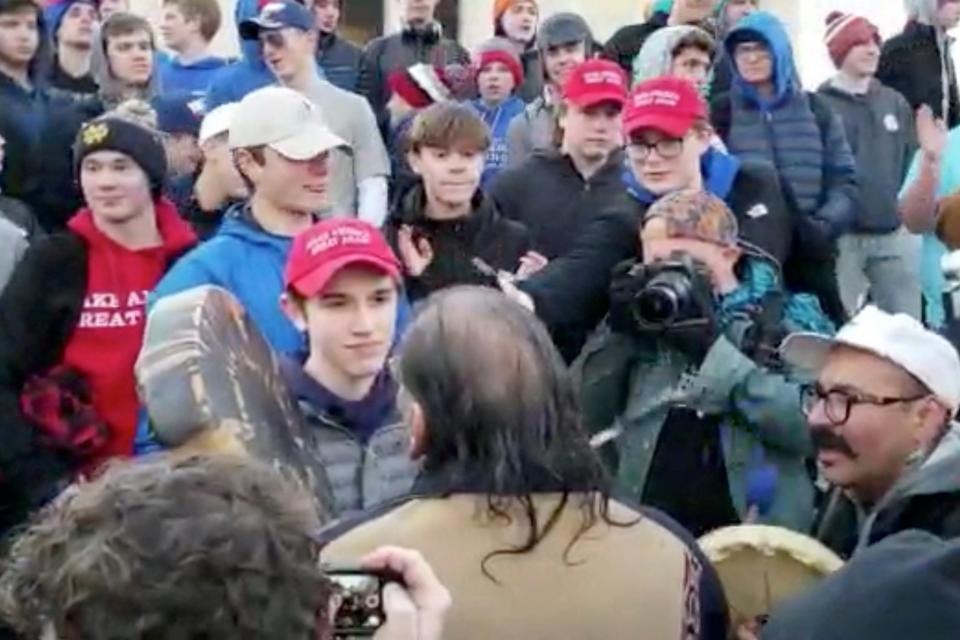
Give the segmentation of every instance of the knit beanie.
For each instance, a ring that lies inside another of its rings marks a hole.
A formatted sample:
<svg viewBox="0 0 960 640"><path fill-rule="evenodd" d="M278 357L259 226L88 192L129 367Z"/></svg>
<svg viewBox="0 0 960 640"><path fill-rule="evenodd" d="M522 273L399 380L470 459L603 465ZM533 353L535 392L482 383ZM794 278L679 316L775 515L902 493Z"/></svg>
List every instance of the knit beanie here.
<svg viewBox="0 0 960 640"><path fill-rule="evenodd" d="M478 46L475 56L476 60L474 67L477 76L488 65L498 61L507 66L513 76L515 88L521 86L524 80L524 73L520 59L510 42L504 38L495 37L485 41Z"/></svg>
<svg viewBox="0 0 960 640"><path fill-rule="evenodd" d="M54 0L46 5L43 10L44 16L44 21L47 31L48 36L54 41L56 41L56 36L64 17L70 8L75 4L79 2L84 2L96 8L96 2L93 0Z"/></svg>
<svg viewBox="0 0 960 640"><path fill-rule="evenodd" d="M129 156L147 175L154 197L159 196L164 186L167 175L167 163L165 150L159 136L156 132L118 116L108 115L86 122L80 130L74 144L74 165L75 175L79 178L81 164L85 157L93 153L106 150L113 151Z"/></svg>
<svg viewBox="0 0 960 640"><path fill-rule="evenodd" d="M878 28L866 18L837 11L830 13L826 20L827 27L825 36L825 40L830 56L836 67L840 68L852 48L873 41L881 45L881 37Z"/></svg>
<svg viewBox="0 0 960 640"><path fill-rule="evenodd" d="M535 6L538 4L537 0L495 0L493 7L493 15L494 25L498 24L503 15L514 5L522 1L532 2Z"/></svg>
<svg viewBox="0 0 960 640"><path fill-rule="evenodd" d="M452 92L446 81L445 71L443 67L418 64L412 66L392 72L388 78L388 85L392 95L397 95L412 107L416 109L421 109L437 102L452 100Z"/></svg>

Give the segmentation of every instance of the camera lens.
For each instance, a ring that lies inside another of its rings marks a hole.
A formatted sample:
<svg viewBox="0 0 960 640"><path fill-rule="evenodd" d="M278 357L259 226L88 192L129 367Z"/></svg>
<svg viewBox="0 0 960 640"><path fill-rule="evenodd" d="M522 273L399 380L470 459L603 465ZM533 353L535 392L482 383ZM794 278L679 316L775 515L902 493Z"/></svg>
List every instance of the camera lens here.
<svg viewBox="0 0 960 640"><path fill-rule="evenodd" d="M639 320L649 325L663 325L668 324L678 315L680 304L676 293L673 289L663 286L653 285L640 292L636 301Z"/></svg>

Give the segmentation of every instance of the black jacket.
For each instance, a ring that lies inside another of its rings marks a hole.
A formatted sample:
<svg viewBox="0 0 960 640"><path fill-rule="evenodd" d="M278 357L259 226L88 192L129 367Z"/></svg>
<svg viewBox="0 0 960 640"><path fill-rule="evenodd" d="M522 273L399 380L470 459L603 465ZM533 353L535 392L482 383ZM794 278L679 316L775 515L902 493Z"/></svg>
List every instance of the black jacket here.
<svg viewBox="0 0 960 640"><path fill-rule="evenodd" d="M0 534L22 521L32 509L53 496L68 473L68 461L38 443L35 430L22 416L19 406L20 390L31 375L51 368L58 363L81 313L87 282L87 248L80 238L69 233L37 238L27 251L0 299L0 423L3 429L3 445L0 449ZM45 288L46 283L58 282L58 287ZM38 288L44 288L43 296L38 294Z"/></svg>
<svg viewBox="0 0 960 640"><path fill-rule="evenodd" d="M318 40L317 59L328 81L345 91L356 92L363 54L363 50L351 42L334 33L320 33Z"/></svg>
<svg viewBox="0 0 960 640"><path fill-rule="evenodd" d="M522 225L501 216L492 200L479 191L474 196L472 212L465 218L448 221L434 221L425 216L426 200L423 184L418 182L399 198L384 226L385 237L399 254L397 241L399 229L407 224L414 229L415 239L418 234L428 240L434 253L433 261L420 277L407 277L406 284L410 300L417 300L443 288L456 285L480 285L497 286L496 278L482 272L471 262L478 257L493 269L514 272L518 268L520 258L530 250L530 235Z"/></svg>
<svg viewBox="0 0 960 640"><path fill-rule="evenodd" d="M669 14L657 11L647 22L621 27L604 46L603 57L619 64L628 75L628 77L632 77L633 61L650 35L667 25Z"/></svg>
<svg viewBox="0 0 960 640"><path fill-rule="evenodd" d="M521 62L524 74L524 81L515 94L525 102L529 103L542 96L545 78L545 73L542 64L540 50L535 47L531 47L524 52L521 56Z"/></svg>
<svg viewBox="0 0 960 640"><path fill-rule="evenodd" d="M609 310L609 291L612 269L622 261L640 258L638 234L642 219L650 205L631 198L626 205L600 214L585 228L579 241L570 252L551 262L540 272L521 284L521 288L533 298L537 314L549 328L561 353L570 361L578 355L587 337ZM738 219L741 240L752 244L783 265L792 247L792 215L784 202L775 171L766 165L745 165L741 167L725 200Z"/></svg>
<svg viewBox="0 0 960 640"><path fill-rule="evenodd" d="M555 152L536 153L521 165L502 171L490 185L489 193L504 216L522 223L531 234L533 249L552 259L564 254L572 249L586 224L599 213L615 207L627 199L626 189L621 179L624 168L623 153L613 153L607 164L588 180L584 180L569 157Z"/></svg>
<svg viewBox="0 0 960 640"><path fill-rule="evenodd" d="M928 105L937 117L942 117L943 92L942 79L944 71L934 27L910 22L902 33L884 43L876 79L899 92L907 99L914 110L924 104ZM949 110L948 127L953 128L960 125L960 101L958 95L957 79L951 63L946 71L949 77ZM948 48L947 57L951 54Z"/></svg>
<svg viewBox="0 0 960 640"><path fill-rule="evenodd" d="M387 83L389 76L393 71L421 63L442 67L453 64L470 65L470 55L460 44L453 40L442 37L439 26L424 30L404 29L401 33L377 38L371 41L364 50L357 90L369 100L379 120L383 120L385 107L390 97Z"/></svg>

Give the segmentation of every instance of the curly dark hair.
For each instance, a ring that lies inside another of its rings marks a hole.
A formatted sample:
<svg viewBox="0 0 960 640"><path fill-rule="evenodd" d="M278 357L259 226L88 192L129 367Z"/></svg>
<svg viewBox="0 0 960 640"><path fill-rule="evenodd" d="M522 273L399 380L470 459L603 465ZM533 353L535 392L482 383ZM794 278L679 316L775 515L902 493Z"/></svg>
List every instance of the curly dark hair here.
<svg viewBox="0 0 960 640"><path fill-rule="evenodd" d="M57 638L89 640L262 640L311 640L318 637L318 622L327 619L328 585L317 563L318 548L311 535L320 525L310 494L271 468L244 459L195 457L116 464L95 481L73 488L42 512L12 545L0 578L0 614L28 639L53 631Z"/></svg>

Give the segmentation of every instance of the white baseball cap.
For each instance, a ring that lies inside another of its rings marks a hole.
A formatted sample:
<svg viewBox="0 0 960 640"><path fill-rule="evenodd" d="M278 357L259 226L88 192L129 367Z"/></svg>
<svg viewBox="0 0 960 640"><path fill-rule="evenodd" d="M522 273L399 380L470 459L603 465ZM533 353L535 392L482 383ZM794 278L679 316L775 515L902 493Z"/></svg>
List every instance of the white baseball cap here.
<svg viewBox="0 0 960 640"><path fill-rule="evenodd" d="M325 123L318 107L300 93L286 87L266 87L250 93L238 103L229 128L229 147L233 149L263 146L268 146L289 160L307 160L335 148L348 146L346 142L332 132Z"/></svg>
<svg viewBox="0 0 960 640"><path fill-rule="evenodd" d="M790 365L816 373L822 368L831 350L836 346L848 346L874 354L895 364L914 376L955 415L960 407L960 355L950 342L936 333L927 329L915 319L905 314L889 314L874 306L868 306L842 328L835 337L804 333L790 334L781 347L781 353L785 361Z"/></svg>
<svg viewBox="0 0 960 640"><path fill-rule="evenodd" d="M201 123L198 136L198 144L202 146L204 144L215 137L229 132L233 119L238 107L238 103L226 103L215 108L205 115Z"/></svg>

